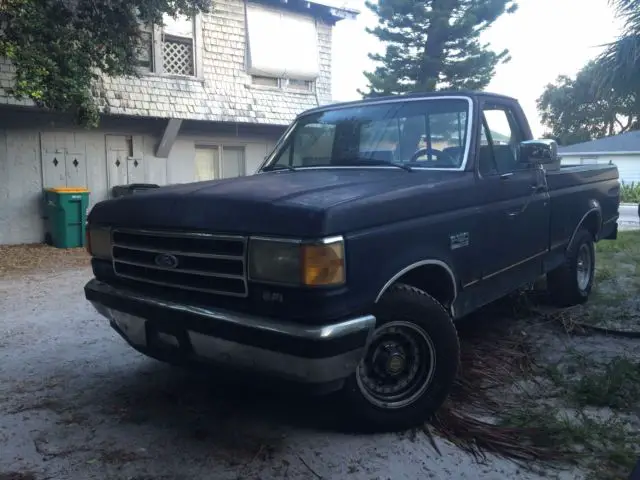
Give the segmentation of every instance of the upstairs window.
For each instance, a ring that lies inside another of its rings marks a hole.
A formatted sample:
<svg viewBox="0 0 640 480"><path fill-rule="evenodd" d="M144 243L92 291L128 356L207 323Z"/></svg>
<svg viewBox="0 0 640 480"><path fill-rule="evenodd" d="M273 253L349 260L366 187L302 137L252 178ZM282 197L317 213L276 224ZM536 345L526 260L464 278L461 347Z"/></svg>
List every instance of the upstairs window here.
<svg viewBox="0 0 640 480"><path fill-rule="evenodd" d="M137 61L139 67L145 71L190 77L197 75L197 49L199 45L196 39L196 19L180 15L174 17L164 14L163 19L163 26L142 26L142 29Z"/></svg>
<svg viewBox="0 0 640 480"><path fill-rule="evenodd" d="M305 92L314 92L314 82L307 80L299 80L253 75L252 78L252 84L271 87L285 90L289 90Z"/></svg>
<svg viewBox="0 0 640 480"><path fill-rule="evenodd" d="M252 77L252 84L298 91L313 91L314 82L319 75L318 46L317 32L314 19L307 16L268 8L253 4L246 4L247 34L246 64L248 72Z"/></svg>

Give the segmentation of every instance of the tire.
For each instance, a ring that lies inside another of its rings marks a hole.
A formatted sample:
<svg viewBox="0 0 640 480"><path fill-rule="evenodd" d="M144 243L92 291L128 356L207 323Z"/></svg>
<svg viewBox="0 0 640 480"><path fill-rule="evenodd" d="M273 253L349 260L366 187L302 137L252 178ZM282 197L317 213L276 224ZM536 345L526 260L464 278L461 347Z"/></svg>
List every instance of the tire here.
<svg viewBox="0 0 640 480"><path fill-rule="evenodd" d="M585 303L588 299L593 285L595 270L595 252L593 235L588 230L581 228L577 233L572 244L566 252L566 260L564 264L547 274L547 286L552 303L560 307L567 307Z"/></svg>
<svg viewBox="0 0 640 480"><path fill-rule="evenodd" d="M403 284L396 284L389 289L375 307L374 314L377 319L376 328L357 369L345 382L343 393L350 406L350 421L357 430L370 432L377 431L397 431L415 427L429 420L446 399L457 375L460 350L457 332L450 315L440 303L422 290ZM398 399L389 402L389 396L371 390L372 380L387 374L387 379L396 385L387 388L398 389L403 382L408 384L395 392ZM384 337L388 340L381 347L381 342Z"/></svg>

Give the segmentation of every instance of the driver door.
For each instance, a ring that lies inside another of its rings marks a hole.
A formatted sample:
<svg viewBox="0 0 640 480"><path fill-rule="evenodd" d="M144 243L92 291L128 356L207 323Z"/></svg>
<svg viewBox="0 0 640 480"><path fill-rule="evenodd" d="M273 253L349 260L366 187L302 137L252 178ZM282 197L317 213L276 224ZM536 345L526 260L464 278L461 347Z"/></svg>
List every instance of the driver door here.
<svg viewBox="0 0 640 480"><path fill-rule="evenodd" d="M526 281L541 264L549 244L550 201L543 172L519 161L519 144L525 135L508 104L493 103L483 105L482 112L483 123L478 163L479 167L479 185L486 209L484 236L485 253L483 257L482 278L487 279L499 276L510 282Z"/></svg>

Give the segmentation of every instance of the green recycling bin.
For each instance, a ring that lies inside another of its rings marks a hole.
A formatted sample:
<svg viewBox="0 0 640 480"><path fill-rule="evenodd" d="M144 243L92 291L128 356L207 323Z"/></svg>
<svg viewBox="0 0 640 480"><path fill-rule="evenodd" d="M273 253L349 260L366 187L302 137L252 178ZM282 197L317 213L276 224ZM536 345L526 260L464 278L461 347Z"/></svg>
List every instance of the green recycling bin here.
<svg viewBox="0 0 640 480"><path fill-rule="evenodd" d="M47 232L50 237L52 245L58 248L76 248L85 246L85 226L89 203L89 191L85 188L60 187L46 189L44 193L45 213L47 220Z"/></svg>

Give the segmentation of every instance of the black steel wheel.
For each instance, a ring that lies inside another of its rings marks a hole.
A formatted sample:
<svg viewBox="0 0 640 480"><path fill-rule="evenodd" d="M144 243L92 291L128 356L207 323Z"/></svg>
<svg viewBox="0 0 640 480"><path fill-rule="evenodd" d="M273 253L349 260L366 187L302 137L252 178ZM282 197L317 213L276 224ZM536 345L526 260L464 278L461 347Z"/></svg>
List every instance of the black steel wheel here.
<svg viewBox="0 0 640 480"><path fill-rule="evenodd" d="M351 407L350 417L358 430L371 431L396 431L420 425L429 419L445 400L456 377L459 361L459 344L456 330L450 315L440 303L422 290L403 284L396 284L387 291L374 310L377 320L377 325L369 341L359 366L345 384L344 393Z"/></svg>
<svg viewBox="0 0 640 480"><path fill-rule="evenodd" d="M547 287L551 298L556 305L566 307L585 303L588 299L593 285L595 274L595 251L593 235L587 229L579 229L573 242L567 250L565 263L547 274Z"/></svg>

